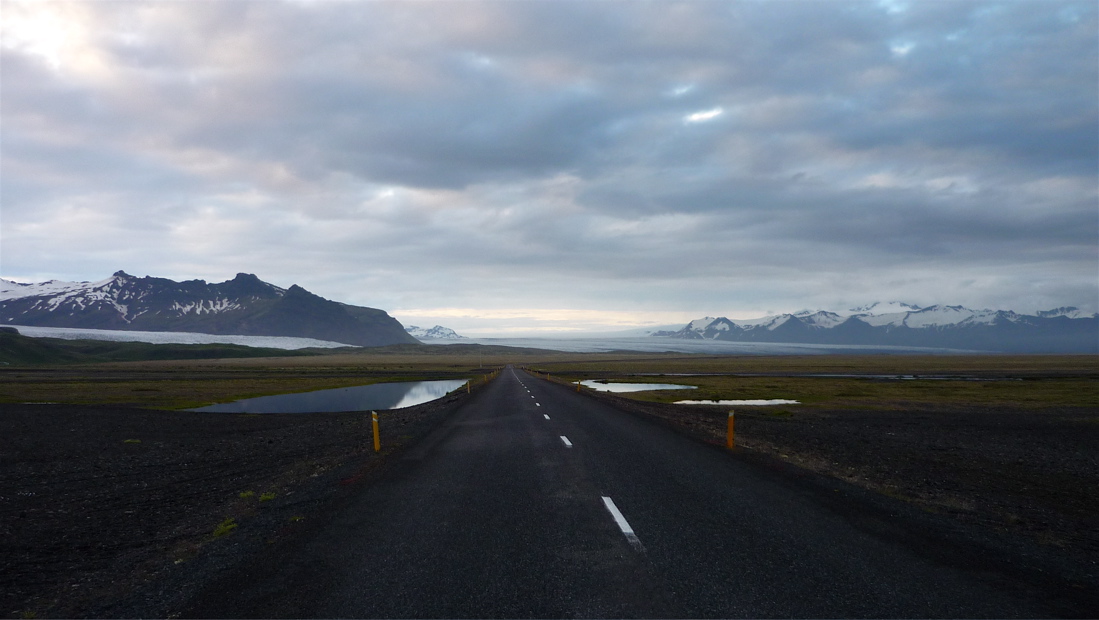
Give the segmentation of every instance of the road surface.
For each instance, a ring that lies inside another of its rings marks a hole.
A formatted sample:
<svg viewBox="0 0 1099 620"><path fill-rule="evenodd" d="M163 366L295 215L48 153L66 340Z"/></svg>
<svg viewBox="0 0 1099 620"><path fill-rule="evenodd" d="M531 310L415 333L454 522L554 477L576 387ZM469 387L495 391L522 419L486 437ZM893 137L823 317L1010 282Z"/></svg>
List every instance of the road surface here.
<svg viewBox="0 0 1099 620"><path fill-rule="evenodd" d="M1055 613L1040 596L970 557L953 557L908 535L791 480L789 473L762 467L607 406L569 389L509 367L350 501L324 527L236 569L202 591L183 615L211 617L1034 617Z"/></svg>

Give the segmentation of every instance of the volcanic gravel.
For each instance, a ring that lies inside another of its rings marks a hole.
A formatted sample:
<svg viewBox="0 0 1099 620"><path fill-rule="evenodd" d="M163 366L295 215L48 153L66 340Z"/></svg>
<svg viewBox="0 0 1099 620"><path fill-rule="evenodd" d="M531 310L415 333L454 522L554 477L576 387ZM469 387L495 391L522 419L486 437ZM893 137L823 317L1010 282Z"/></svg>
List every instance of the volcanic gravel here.
<svg viewBox="0 0 1099 620"><path fill-rule="evenodd" d="M432 428L466 396L458 392L432 403L379 413L383 451L374 453L369 412L253 415L158 411L105 406L37 405L1 405L0 440L0 615L11 617L118 616L141 610L143 615L161 615L186 585L192 562L213 565L232 561L233 555L307 525L309 513L382 468L388 458ZM136 594L150 600L131 601Z"/></svg>
<svg viewBox="0 0 1099 620"><path fill-rule="evenodd" d="M1083 600L1094 602L1089 618L1099 613L1099 407L1021 409L904 405L894 409L849 410L805 408L735 407L735 450L739 457L768 466L791 466L842 480L901 502L928 515L943 526L936 534L967 539L983 552L997 554L1034 578L1066 586ZM725 446L729 407L671 405L632 400L611 394L591 392L590 396L712 444Z"/></svg>
<svg viewBox="0 0 1099 620"><path fill-rule="evenodd" d="M212 574L222 572L266 544L321 523L318 516L400 459L390 459L424 435L469 396L457 393L431 403L380 414L383 452L374 453L368 413L284 414L246 415L156 411L129 408L56 405L2 405L0 432L0 615L15 617L108 617L169 615ZM1079 610L1081 600L1099 600L1099 417L1095 408L1028 410L913 407L882 411L737 408L737 458L840 479L872 491L885 502L921 511L945 524L1039 580L1047 580L1079 594L1068 606ZM726 408L645 403L607 394L590 394L620 409L643 416L712 444L725 445Z"/></svg>

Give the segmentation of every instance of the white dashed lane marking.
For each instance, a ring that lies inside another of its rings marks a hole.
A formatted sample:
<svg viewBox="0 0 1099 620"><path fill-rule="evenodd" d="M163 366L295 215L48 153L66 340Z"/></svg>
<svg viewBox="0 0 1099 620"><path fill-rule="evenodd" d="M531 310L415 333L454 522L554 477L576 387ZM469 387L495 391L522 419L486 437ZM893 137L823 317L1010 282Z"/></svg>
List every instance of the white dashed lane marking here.
<svg viewBox="0 0 1099 620"><path fill-rule="evenodd" d="M609 496L601 496L605 506L610 513L630 544L638 551L644 552L644 547L625 518Z"/></svg>
<svg viewBox="0 0 1099 620"><path fill-rule="evenodd" d="M566 447L567 447L571 448L573 445L566 436L560 436L560 438Z"/></svg>

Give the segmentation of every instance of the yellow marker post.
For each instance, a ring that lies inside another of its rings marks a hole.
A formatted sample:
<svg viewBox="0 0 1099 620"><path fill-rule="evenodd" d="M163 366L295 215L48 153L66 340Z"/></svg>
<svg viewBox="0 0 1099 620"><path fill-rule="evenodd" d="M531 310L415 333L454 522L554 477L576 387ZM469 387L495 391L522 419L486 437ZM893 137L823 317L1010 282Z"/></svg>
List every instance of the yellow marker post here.
<svg viewBox="0 0 1099 620"><path fill-rule="evenodd" d="M580 392L581 385L581 381L579 379L577 382L577 387L576 391L579 392Z"/></svg>
<svg viewBox="0 0 1099 620"><path fill-rule="evenodd" d="M734 411L730 410L728 414L727 433L727 447L731 449L735 447Z"/></svg>
<svg viewBox="0 0 1099 620"><path fill-rule="evenodd" d="M466 384L467 390L467 394L471 393L471 389L470 385L471 383L471 379L469 382L468 380Z"/></svg>
<svg viewBox="0 0 1099 620"><path fill-rule="evenodd" d="M378 419L378 415L376 411L372 411L372 424L373 432L374 450L378 453L380 450L380 440Z"/></svg>

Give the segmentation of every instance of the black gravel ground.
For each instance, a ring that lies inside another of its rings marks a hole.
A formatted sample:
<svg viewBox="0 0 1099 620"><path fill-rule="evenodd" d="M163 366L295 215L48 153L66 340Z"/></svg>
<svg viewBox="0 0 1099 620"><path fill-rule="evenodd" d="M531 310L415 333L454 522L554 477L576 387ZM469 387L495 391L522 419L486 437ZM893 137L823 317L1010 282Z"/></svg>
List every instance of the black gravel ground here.
<svg viewBox="0 0 1099 620"><path fill-rule="evenodd" d="M2 405L0 419L0 547L0 615L7 617L46 617L113 616L109 607L141 590L160 586L190 572L192 562L222 562L247 548L306 526L307 514L384 466L386 459L435 426L466 395L455 394L432 403L381 413L382 452L374 453L369 413L231 415L66 405Z"/></svg>
<svg viewBox="0 0 1099 620"><path fill-rule="evenodd" d="M233 564L268 543L309 528L316 514L397 462L386 458L415 443L467 397L462 393L432 403L382 414L383 453L373 452L368 414L227 415L59 405L2 405L0 421L0 615L11 617L110 617L132 615L142 610L168 609L201 584L204 575ZM835 476L958 523L967 533L982 532L996 551L1008 555L1039 578L1062 583L1099 602L1099 413L1098 409L990 410L961 408L777 413L766 409L737 409L739 456ZM649 404L601 394L592 396L710 442L724 443L726 410Z"/></svg>
<svg viewBox="0 0 1099 620"><path fill-rule="evenodd" d="M803 409L791 412L765 407L737 407L735 418L736 449L743 458L781 463L838 478L943 517L943 521L963 529L962 536L979 536L1040 578L1063 582L1093 598L1099 610L1099 408L1004 409L914 406L910 409L856 410ZM590 393L591 397L612 403L617 407L667 424L671 428L708 442L725 445L728 408L647 403L603 393Z"/></svg>

